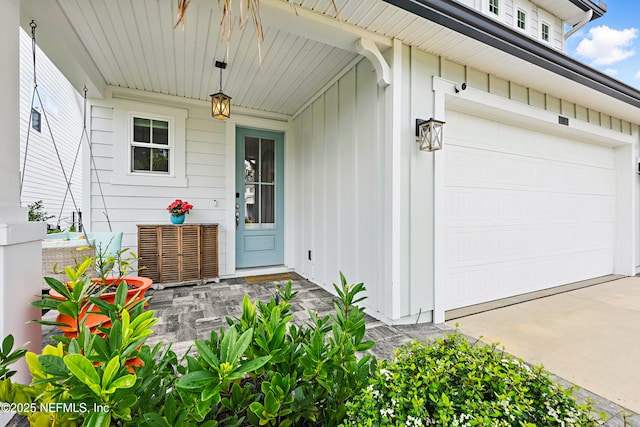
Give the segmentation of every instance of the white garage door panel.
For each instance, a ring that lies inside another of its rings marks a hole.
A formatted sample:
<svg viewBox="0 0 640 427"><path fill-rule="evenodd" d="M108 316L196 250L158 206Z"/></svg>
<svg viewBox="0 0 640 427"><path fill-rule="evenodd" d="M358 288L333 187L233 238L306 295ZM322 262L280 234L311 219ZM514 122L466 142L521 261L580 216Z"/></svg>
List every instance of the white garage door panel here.
<svg viewBox="0 0 640 427"><path fill-rule="evenodd" d="M517 128L448 110L445 161L445 229L444 266L446 310L506 297L612 273L615 237L615 157L612 149L588 144Z"/></svg>

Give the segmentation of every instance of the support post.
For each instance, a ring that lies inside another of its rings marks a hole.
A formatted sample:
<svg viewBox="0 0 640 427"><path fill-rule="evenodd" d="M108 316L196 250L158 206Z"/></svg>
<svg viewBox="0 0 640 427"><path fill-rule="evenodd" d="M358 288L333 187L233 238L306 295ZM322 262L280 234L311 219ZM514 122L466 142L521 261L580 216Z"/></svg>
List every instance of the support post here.
<svg viewBox="0 0 640 427"><path fill-rule="evenodd" d="M27 345L28 350L40 352L41 348L41 327L28 321L40 317L40 311L31 308L28 304L41 290L41 241L45 234L46 223L28 223L28 210L20 206L19 184L20 180L20 140L19 121L20 105L19 50L20 0L0 0L0 38L2 45L0 52L0 61L3 65L0 69L0 120L0 166L0 212L0 339L9 334L13 334L17 346ZM30 376L24 359L14 367L19 372L11 379L17 382L30 383ZM0 414L0 426L8 421L6 414Z"/></svg>

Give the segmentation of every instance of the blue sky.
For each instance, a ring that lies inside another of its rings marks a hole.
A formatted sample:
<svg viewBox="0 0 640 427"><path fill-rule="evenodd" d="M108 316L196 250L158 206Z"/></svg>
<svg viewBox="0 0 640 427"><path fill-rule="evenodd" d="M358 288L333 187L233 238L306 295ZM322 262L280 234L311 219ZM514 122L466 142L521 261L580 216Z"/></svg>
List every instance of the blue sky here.
<svg viewBox="0 0 640 427"><path fill-rule="evenodd" d="M605 0L607 11L603 17L592 21L567 40L567 54L611 76L636 88L640 88L640 0Z"/></svg>

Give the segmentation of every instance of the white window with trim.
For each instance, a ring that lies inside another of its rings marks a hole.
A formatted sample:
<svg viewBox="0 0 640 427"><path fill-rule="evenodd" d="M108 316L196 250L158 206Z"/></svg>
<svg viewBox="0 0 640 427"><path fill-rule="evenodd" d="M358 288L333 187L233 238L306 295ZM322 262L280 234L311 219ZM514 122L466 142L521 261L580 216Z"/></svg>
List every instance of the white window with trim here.
<svg viewBox="0 0 640 427"><path fill-rule="evenodd" d="M551 25L543 21L541 24L540 29L540 36L541 40L548 43L550 41Z"/></svg>
<svg viewBox="0 0 640 427"><path fill-rule="evenodd" d="M526 31L527 25L527 13L523 10L518 8L516 18L516 26L521 30Z"/></svg>
<svg viewBox="0 0 640 427"><path fill-rule="evenodd" d="M143 117L139 115L134 114L130 115L131 137L130 165L132 173L170 174L172 165L171 159L172 149L171 133L172 129L172 121L164 118L159 118Z"/></svg>
<svg viewBox="0 0 640 427"><path fill-rule="evenodd" d="M500 16L500 7L499 0L489 0L489 13L494 14L492 15Z"/></svg>
<svg viewBox="0 0 640 427"><path fill-rule="evenodd" d="M110 103L113 110L113 172L110 183L118 185L137 185L183 187L187 187L186 166L186 121L188 114L186 109L133 101L114 100Z"/></svg>

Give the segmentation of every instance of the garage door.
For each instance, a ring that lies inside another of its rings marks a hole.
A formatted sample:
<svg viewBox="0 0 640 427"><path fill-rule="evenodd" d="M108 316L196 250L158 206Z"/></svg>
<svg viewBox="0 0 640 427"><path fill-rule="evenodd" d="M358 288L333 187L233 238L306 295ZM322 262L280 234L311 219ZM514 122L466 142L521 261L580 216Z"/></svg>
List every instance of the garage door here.
<svg viewBox="0 0 640 427"><path fill-rule="evenodd" d="M613 149L511 126L448 109L446 126L445 183L445 224L444 271L447 310L489 301L613 273L615 212L615 162Z"/></svg>

